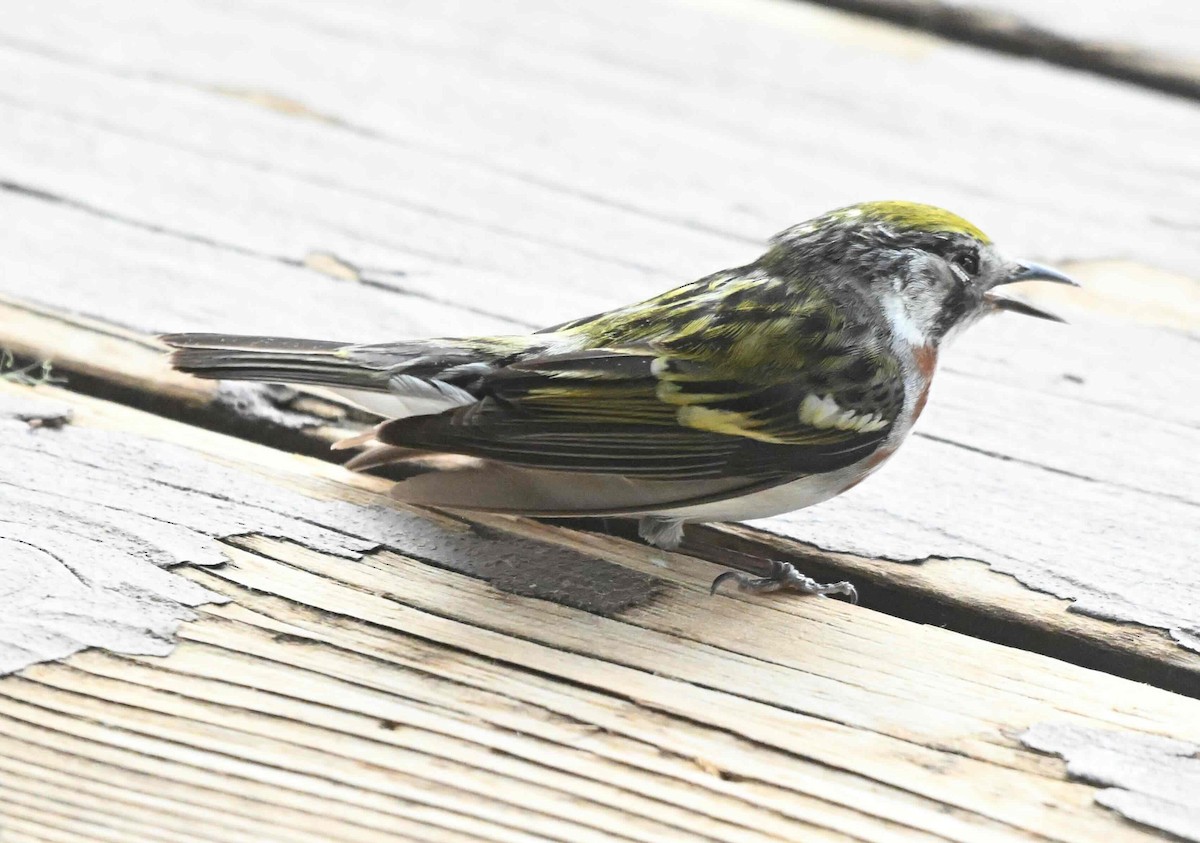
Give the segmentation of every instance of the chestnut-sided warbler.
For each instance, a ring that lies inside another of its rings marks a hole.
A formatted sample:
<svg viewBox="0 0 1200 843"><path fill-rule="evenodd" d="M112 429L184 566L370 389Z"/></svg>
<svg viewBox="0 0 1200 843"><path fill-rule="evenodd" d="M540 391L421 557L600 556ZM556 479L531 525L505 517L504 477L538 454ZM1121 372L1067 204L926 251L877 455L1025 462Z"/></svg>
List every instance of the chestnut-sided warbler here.
<svg viewBox="0 0 1200 843"><path fill-rule="evenodd" d="M887 200L842 208L785 230L753 263L713 274L648 300L525 335L407 340L377 344L204 334L168 334L175 367L202 377L273 381L325 386L389 420L336 447L368 446L346 465L357 470L388 464L401 471L393 496L410 504L538 516L626 516L640 518L640 536L661 548L678 546L686 522L752 519L807 507L850 489L879 467L907 436L924 405L940 348L947 337L986 314L1006 310L1055 320L1050 314L996 292L999 286L1032 279L1075 283L1053 269L1004 257L978 228L952 213L927 205ZM812 593L854 593L849 584L820 585L782 563L766 578L729 573L744 587L762 591L785 587Z"/></svg>

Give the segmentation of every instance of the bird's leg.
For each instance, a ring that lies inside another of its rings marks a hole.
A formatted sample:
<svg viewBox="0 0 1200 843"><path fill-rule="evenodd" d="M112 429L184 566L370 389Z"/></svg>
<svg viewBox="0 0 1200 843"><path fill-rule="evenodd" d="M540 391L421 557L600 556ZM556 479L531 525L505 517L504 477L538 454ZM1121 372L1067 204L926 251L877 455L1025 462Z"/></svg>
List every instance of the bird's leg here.
<svg viewBox="0 0 1200 843"><path fill-rule="evenodd" d="M858 603L857 592L853 584L847 581L826 584L820 583L801 573L790 563L773 560L768 560L766 575L759 577L740 571L728 571L717 576L710 585L710 594L715 594L720 585L727 581L734 581L740 590L756 593L766 593L782 590L790 590L819 596L844 595L852 603ZM653 546L671 550L678 548L683 538L683 520L652 515L642 517L639 521L638 531L640 537Z"/></svg>
<svg viewBox="0 0 1200 843"><path fill-rule="evenodd" d="M728 571L717 576L711 584L710 593L715 594L720 585L727 581L734 581L740 590L758 593L766 593L786 589L819 596L825 596L837 594L845 595L851 603L857 603L858 599L856 588L850 582L844 581L828 584L822 584L800 573L791 563L771 560L768 576L758 577L739 571Z"/></svg>

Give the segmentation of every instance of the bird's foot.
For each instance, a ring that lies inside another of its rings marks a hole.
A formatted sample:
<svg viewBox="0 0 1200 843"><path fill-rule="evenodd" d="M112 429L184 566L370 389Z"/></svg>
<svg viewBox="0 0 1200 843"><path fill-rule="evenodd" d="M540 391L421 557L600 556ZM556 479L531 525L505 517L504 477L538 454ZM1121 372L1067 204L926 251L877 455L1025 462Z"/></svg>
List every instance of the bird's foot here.
<svg viewBox="0 0 1200 843"><path fill-rule="evenodd" d="M858 603L858 596L854 585L847 581L826 584L820 583L800 573L791 563L772 560L770 564L770 571L767 576L757 577L738 571L727 571L717 576L713 581L710 588L710 594L715 594L720 585L727 581L734 581L740 590L756 593L767 593L786 589L819 596L845 595L850 603Z"/></svg>

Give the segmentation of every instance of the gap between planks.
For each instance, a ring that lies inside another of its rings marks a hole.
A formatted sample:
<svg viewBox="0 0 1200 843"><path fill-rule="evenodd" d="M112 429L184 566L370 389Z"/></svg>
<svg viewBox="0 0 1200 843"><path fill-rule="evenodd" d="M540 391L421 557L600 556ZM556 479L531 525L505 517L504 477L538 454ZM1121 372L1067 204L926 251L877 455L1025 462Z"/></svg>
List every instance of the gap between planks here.
<svg viewBox="0 0 1200 843"><path fill-rule="evenodd" d="M1020 57L1030 57L1052 64L1083 71L1102 77L1128 82L1190 100L1200 100L1200 68L1194 60L1157 55L1153 50L1131 43L1093 41L1039 25L1005 9L1003 0L957 4L938 0L802 0L818 5L868 16L954 41Z"/></svg>
<svg viewBox="0 0 1200 843"><path fill-rule="evenodd" d="M917 566L824 551L796 540L738 525L694 529L685 552L728 567L745 567L744 557L798 560L809 575L835 580L850 579L860 586L865 606L911 621L941 625L981 639L1017 647L1200 698L1200 656L1179 646L1164 632L1143 626L1113 623L1066 611L1071 602L1028 589L1006 575L966 560L932 560ZM222 401L217 385L168 370L161 347L145 335L50 308L0 297L0 344L28 359L52 359L74 390L270 446L337 462L347 453L329 451L329 443L362 429L363 419L336 402L303 392L281 410L309 414L312 426L293 430L238 411ZM532 525L527 527L546 539L569 531L564 522ZM575 538L594 548L613 542L577 533ZM592 520L585 529L612 532L611 525ZM507 524L507 519L476 515L480 523ZM618 528L616 533L629 537L632 533Z"/></svg>
<svg viewBox="0 0 1200 843"><path fill-rule="evenodd" d="M888 822L960 840L1029 839L1030 834L1077 841L1128 831L1129 839L1146 839L1090 805L1091 787L1061 781L1062 763L1021 748L1012 735L1034 723L1057 719L1190 737L1193 702L1147 688L829 601L755 600L741 596L705 598L712 566L678 555L667 558L620 542L596 555L654 573L672 584L650 603L607 618L508 593L395 553L377 553L357 563L252 535L235 541L230 565L211 571L180 571L234 597L238 605L204 611L241 622L267 614L270 645L322 652L370 641L369 655L389 662L405 656L419 670L463 682L472 672L462 662L492 666L487 688L538 683L562 716L603 715L602 728L679 755L675 770L704 771L750 808L781 811L780 802L815 815L808 823L839 836L813 798L856 812L866 830ZM227 646L216 659L207 649L213 679L191 685L202 699L188 703L186 689L156 690L175 668L169 658L153 679L131 680L132 668L93 668L114 658L95 654L30 669L20 678L0 684L14 739L45 741L47 729L148 756L299 787L384 811L396 801L430 800L421 810L446 824L445 794L410 777L396 783L385 770L411 731L379 727L381 711L353 711L334 736L281 715L287 703L234 695L221 704L211 699L213 684L241 671L220 663L231 650L250 650L255 638L243 635L206 641ZM361 497L385 484L364 476L330 482L337 469L79 397L77 424L116 427L179 442L322 495ZM613 790L557 779L560 788L514 784L513 799L535 800L550 838L581 809L572 789L613 801ZM471 820L511 828L511 809L483 796L495 789L477 784ZM406 707L385 722L403 724L410 715L425 732L435 714ZM342 665L344 677L394 679L394 671ZM751 784L785 789L764 807L745 787ZM281 674L282 695L294 697L313 682ZM505 761L525 776L558 776L537 765ZM344 696L338 687L315 702L324 711ZM594 804L591 829L603 824L610 806ZM566 546L577 538L563 531L547 531L547 539ZM367 732L363 745L340 736L348 729ZM527 522L509 521L510 532L541 529ZM517 723L545 719L518 707ZM246 701L268 706L268 715L247 711ZM185 627L185 637L208 626L206 621ZM492 758L457 742L471 758ZM583 746L594 745L596 733L585 729ZM579 750L579 739L566 736L563 746ZM358 784L347 792L333 774Z"/></svg>

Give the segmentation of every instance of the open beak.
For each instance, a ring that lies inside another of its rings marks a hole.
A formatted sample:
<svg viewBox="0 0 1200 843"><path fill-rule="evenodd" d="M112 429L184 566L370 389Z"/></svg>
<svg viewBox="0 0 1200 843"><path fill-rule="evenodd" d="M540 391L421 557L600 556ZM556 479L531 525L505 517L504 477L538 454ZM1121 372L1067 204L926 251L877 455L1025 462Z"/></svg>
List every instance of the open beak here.
<svg viewBox="0 0 1200 843"><path fill-rule="evenodd" d="M1068 276L1052 268L1029 261L1018 261L1015 265L1014 270L1003 280L996 285L1027 281L1040 280L1071 285L1079 288L1080 284Z"/></svg>
<svg viewBox="0 0 1200 843"><path fill-rule="evenodd" d="M1079 287L1078 283L1066 275L1051 268L1030 261L1021 261L1016 264L1013 272L993 286L997 286L1026 281L1042 280ZM1020 300L1004 296L992 290L984 294L984 299L993 309L1014 312L1058 322L1065 322L1065 319Z"/></svg>

